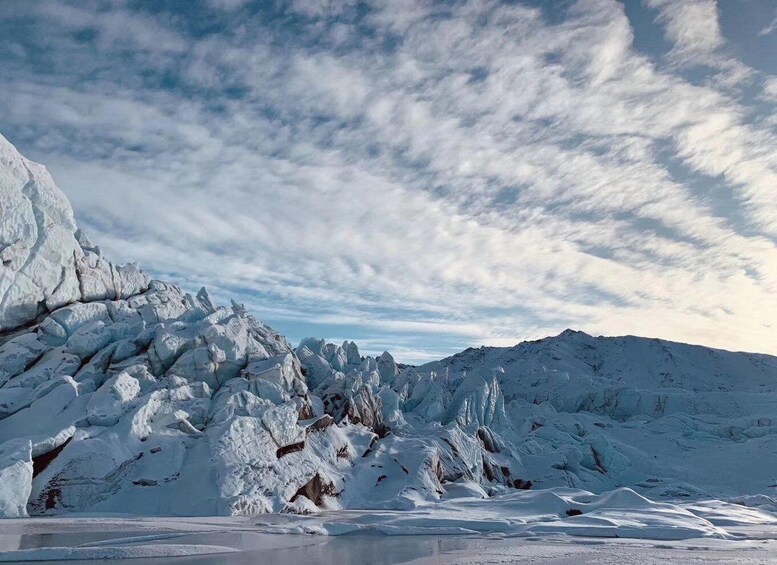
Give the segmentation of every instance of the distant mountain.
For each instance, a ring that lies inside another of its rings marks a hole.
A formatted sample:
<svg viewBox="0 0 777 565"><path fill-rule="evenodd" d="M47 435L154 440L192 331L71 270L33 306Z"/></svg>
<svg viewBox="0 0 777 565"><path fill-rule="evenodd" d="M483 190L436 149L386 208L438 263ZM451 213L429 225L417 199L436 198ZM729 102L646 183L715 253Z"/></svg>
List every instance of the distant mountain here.
<svg viewBox="0 0 777 565"><path fill-rule="evenodd" d="M0 137L0 517L85 511L169 515L251 514L269 512L309 513L328 508L409 508L442 499L466 496L483 498L517 489L570 485L596 491L627 485L645 494L670 498L768 493L774 488L777 462L777 358L632 337L598 338L574 331L508 348L474 348L421 367L398 366L390 354L363 358L353 341L337 345L310 338L293 349L284 337L255 319L239 304L218 308L203 289L193 296L171 284L152 280L135 265L112 265L77 227L69 203L43 167L24 159L6 139Z"/></svg>

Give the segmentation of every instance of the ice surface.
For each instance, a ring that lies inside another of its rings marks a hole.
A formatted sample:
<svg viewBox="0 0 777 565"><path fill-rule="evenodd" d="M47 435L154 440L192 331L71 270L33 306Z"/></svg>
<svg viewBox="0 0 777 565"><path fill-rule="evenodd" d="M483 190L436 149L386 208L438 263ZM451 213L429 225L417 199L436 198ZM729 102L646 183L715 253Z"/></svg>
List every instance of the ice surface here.
<svg viewBox="0 0 777 565"><path fill-rule="evenodd" d="M249 564L324 563L354 564L439 563L632 563L645 564L705 562L748 564L774 562L777 557L776 527L764 524L757 517L715 529L705 515L696 520L688 516L684 504L655 506L641 502L634 494L620 492L599 496L569 489L556 489L548 494L524 492L488 500L463 499L454 504L437 504L411 511L340 511L308 516L281 514L252 517L197 518L77 517L23 518L5 522L0 535L0 555L4 561L48 557L60 560L68 557L81 560L104 557L134 557L133 563L155 563L164 556L179 556L175 563ZM620 514L595 525L600 536L616 526L619 534L636 534L637 538L617 537L580 538L570 525L582 523L583 516L565 516L571 504L588 504L587 513L603 512L609 503ZM660 526L647 531L661 539L642 539L645 530L628 528L630 522L654 522L657 510L663 510ZM737 513L730 505L705 501L710 514ZM556 529L540 534L532 530L536 525Z"/></svg>
<svg viewBox="0 0 777 565"><path fill-rule="evenodd" d="M114 546L100 547L56 547L22 550L0 554L0 562L41 562L85 560L164 558L200 555L227 554L237 551L231 547L188 544L184 545L170 544L156 544L150 545Z"/></svg>
<svg viewBox="0 0 777 565"><path fill-rule="evenodd" d="M117 375L109 379L96 391L92 394L86 407L88 423L94 426L112 426L116 424L124 413L130 409L133 400L138 397L141 391L140 382L123 370Z"/></svg>
<svg viewBox="0 0 777 565"><path fill-rule="evenodd" d="M32 460L32 443L27 440L21 440L14 442L6 442L0 446L0 516L13 518L27 515L26 506L30 494L33 471Z"/></svg>

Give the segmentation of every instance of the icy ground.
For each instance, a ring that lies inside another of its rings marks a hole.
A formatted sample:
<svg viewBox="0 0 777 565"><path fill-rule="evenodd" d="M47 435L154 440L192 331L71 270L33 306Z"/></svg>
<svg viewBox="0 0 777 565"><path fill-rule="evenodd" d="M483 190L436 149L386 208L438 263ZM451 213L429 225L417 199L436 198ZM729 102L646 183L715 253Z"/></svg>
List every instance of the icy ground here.
<svg viewBox="0 0 777 565"><path fill-rule="evenodd" d="M364 562L365 547L373 547L385 562L429 558L467 562L510 560L527 553L561 561L599 561L600 551L614 551L614 562L707 555L728 562L765 561L774 551L777 472L777 358L634 337L604 338L573 331L513 347L468 349L449 358L418 367L400 366L389 353L363 357L355 343L333 344L309 337L296 347L237 304L216 306L204 288L193 295L170 283L150 279L137 265L114 266L77 227L69 203L42 166L26 160L0 135L0 517L18 519L1 523L2 560L126 558L149 559L185 558L197 562L240 562L264 551L270 563L277 544L287 545L311 563L311 550L339 562ZM75 519L86 514L146 516L133 519ZM394 538L413 533L412 541L396 542ZM200 516L200 520L149 517Z"/></svg>
<svg viewBox="0 0 777 565"><path fill-rule="evenodd" d="M189 518L125 518L111 517L25 518L6 522L0 533L0 562L32 562L46 559L78 563L94 563L93 559L132 558L132 564L157 563L175 556L174 564L242 564L285 565L289 563L354 565L368 563L464 564L535 563L575 564L584 563L708 563L747 564L777 562L777 530L773 516L721 503L653 508L644 513L645 508L614 509L620 504L610 498L623 498L623 492L592 498L594 506L606 501L610 508L600 516L582 521L580 516L562 519L541 513L552 511L551 493L530 496L523 494L487 502L471 500L442 509L437 506L408 512L340 511L314 517L275 514L258 517ZM652 523L654 529L642 537L657 539L627 539L613 536L637 524ZM676 528L704 528L709 537L679 540ZM318 531L320 535L278 535L295 530ZM587 528L585 534L605 537L576 537L575 528ZM629 495L619 506L634 502Z"/></svg>

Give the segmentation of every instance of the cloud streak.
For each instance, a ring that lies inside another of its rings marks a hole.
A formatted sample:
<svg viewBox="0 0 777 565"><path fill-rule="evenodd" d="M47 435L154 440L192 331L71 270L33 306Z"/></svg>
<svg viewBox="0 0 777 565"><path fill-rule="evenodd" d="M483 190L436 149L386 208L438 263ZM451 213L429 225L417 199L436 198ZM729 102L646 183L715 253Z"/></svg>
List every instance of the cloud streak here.
<svg viewBox="0 0 777 565"><path fill-rule="evenodd" d="M581 0L562 10L493 2L432 3L392 0L359 6L346 2L262 3L212 2L185 14L133 9L122 3L93 5L4 3L0 13L0 77L8 110L0 118L1 131L29 155L47 164L72 201L81 224L116 259L136 259L153 272L192 287L205 283L221 297L238 296L270 323L298 338L304 333L361 338L376 351L397 347L412 362L478 344L507 344L573 327L596 333L651 335L723 347L774 352L776 340L777 136L745 94L754 77L764 82L764 104L771 104L769 78L729 55L714 2L647 1L644 7L673 46L666 54L643 53L634 47L634 35L656 32L636 27L617 1Z"/></svg>

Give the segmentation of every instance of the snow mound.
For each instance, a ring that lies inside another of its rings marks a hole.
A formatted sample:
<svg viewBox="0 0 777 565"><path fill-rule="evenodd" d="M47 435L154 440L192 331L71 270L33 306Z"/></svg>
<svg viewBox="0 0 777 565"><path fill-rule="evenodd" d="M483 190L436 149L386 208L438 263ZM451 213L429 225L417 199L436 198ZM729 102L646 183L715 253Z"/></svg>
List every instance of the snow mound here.
<svg viewBox="0 0 777 565"><path fill-rule="evenodd" d="M468 498L438 503L400 512L364 512L332 513L325 516L301 519L289 517L282 523L256 524L261 531L269 533L302 533L335 536L370 533L389 535L467 535L482 534L526 537L551 535L672 540L699 538L732 539L738 536L709 520L708 516L716 516L720 523L722 515L733 517L725 526L762 524L758 518L739 520L735 518L739 513L724 503L709 501L706 510L694 506L695 512L681 504L654 503L626 487L598 495L577 489L555 488L538 491L522 491L496 496L488 500Z"/></svg>

